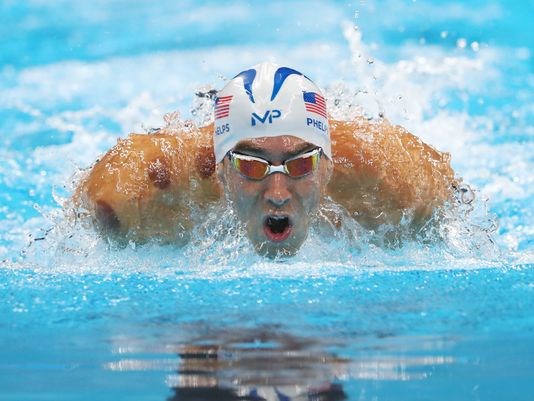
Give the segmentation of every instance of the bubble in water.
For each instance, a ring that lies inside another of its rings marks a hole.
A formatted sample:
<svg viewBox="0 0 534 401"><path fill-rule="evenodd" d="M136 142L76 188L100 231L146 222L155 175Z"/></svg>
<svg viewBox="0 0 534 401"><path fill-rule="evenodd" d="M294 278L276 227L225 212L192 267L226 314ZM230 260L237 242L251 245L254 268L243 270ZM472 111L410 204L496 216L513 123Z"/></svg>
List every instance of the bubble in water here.
<svg viewBox="0 0 534 401"><path fill-rule="evenodd" d="M475 199L475 194L474 192L469 185L465 185L460 188L461 197L461 201L465 204L471 204Z"/></svg>

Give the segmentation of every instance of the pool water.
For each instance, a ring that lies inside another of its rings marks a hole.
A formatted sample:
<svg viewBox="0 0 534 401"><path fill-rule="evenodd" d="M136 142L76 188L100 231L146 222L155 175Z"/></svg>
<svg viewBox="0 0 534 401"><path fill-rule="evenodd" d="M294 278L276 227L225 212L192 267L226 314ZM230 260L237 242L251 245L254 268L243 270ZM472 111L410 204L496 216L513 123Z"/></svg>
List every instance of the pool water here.
<svg viewBox="0 0 534 401"><path fill-rule="evenodd" d="M531 400L534 393L534 222L533 37L527 29L534 16L532 2L476 1L383 1L245 2L99 1L79 3L30 1L0 1L0 141L0 400L225 400L229 399L400 400ZM473 190L477 200L446 217L438 241L411 241L396 249L377 249L362 231L356 244L343 232L326 239L314 230L296 258L273 262L254 255L245 239L224 234L228 226L215 223L232 219L231 213L207 215L205 233L183 249L153 244L120 248L101 239L87 222L73 220L67 201L81 174L122 136L164 125L164 115L207 122L212 107L194 93L222 87L229 76L262 60L272 60L304 71L325 89L330 112L339 119L361 114L375 119L380 113L450 155L456 172Z"/></svg>

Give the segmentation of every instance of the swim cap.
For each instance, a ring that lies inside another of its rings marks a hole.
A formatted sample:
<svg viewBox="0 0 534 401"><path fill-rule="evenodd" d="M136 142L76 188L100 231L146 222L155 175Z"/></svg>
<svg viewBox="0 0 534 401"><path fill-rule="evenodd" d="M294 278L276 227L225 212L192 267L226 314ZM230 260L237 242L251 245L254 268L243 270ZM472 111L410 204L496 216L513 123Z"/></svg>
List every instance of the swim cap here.
<svg viewBox="0 0 534 401"><path fill-rule="evenodd" d="M214 149L217 162L222 161L227 153L240 141L253 138L291 135L321 147L327 157L331 159L331 146L325 100L320 90L311 80L301 73L293 69L268 62L264 62L238 74L217 94L215 105Z"/></svg>

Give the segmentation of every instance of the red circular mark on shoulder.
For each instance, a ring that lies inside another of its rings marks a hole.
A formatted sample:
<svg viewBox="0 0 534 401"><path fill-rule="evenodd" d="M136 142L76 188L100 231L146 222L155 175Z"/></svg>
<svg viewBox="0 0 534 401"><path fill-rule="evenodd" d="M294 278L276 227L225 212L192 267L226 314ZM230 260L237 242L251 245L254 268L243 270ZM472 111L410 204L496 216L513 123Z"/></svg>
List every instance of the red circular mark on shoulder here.
<svg viewBox="0 0 534 401"><path fill-rule="evenodd" d="M113 208L107 202L99 199L96 203L96 207L95 214L97 220L100 224L104 230L114 232L119 230L120 226L120 222Z"/></svg>
<svg viewBox="0 0 534 401"><path fill-rule="evenodd" d="M202 179L206 179L212 176L215 172L216 162L214 153L212 147L204 146L199 149L197 156L196 154L195 163L196 170Z"/></svg>
<svg viewBox="0 0 534 401"><path fill-rule="evenodd" d="M148 175L150 179L157 188L161 189L165 189L170 186L171 181L171 177L169 169L165 161L158 158L149 163L148 168Z"/></svg>

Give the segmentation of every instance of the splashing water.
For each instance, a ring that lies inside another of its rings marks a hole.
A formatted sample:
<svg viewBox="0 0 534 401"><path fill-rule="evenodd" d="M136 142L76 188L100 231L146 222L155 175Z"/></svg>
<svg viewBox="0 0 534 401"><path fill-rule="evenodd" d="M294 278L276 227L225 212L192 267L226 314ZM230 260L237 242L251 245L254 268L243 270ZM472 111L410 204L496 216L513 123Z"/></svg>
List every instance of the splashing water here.
<svg viewBox="0 0 534 401"><path fill-rule="evenodd" d="M290 8L283 2L194 2L177 10L176 2L140 2L101 1L72 5L65 1L0 4L2 19L0 50L0 298L1 392L5 399L58 398L58 394L83 401L94 398L95 389L114 399L184 399L196 384L219 380L220 387L203 387L206 395L232 390L244 396L253 390L275 400L275 384L282 395L303 395L287 383L349 399L531 399L532 383L533 288L533 106L532 41L524 32L533 14L523 3L376 0L355 2L294 2ZM324 203L306 242L296 257L267 260L255 254L232 209L222 204L207 211L187 246L109 242L95 231L90 217L71 207L70 196L93 162L129 132L156 132L159 127L189 135L192 127L211 123L215 91L244 67L269 59L307 73L325 92L331 117L344 120L363 115L372 122L385 118L404 127L438 149L449 153L460 184L456 196L415 239L400 236L396 247L381 247L392 227L385 226L373 233L363 228L330 199ZM332 213L344 219L341 231L323 224Z"/></svg>
<svg viewBox="0 0 534 401"><path fill-rule="evenodd" d="M472 266L473 262L476 267L502 265L502 254L492 238L498 226L496 217L487 210L488 199L479 199L469 185L463 184L458 190L456 202L435 212L435 216L420 230L415 242L408 233L397 238L392 249L388 237L391 232L403 232L403 226L409 227L411 219L408 215L401 219L400 228L384 225L372 232L365 230L340 207L328 199L319 212L314 226L323 226L321 216L331 211L342 218L342 230L333 229L328 232L313 228L306 242L296 258L284 259L284 263L307 263L320 261L323 266L337 264L349 269L371 269L392 266L396 268L441 268L447 259L447 268ZM184 249L158 245L157 241L143 247L130 241L127 251L102 237L94 230L91 216L81 214L71 204L68 195L88 172L79 169L63 187L64 197L54 192L54 199L63 208L47 210L37 207L50 223L37 228L38 234L28 234L28 244L21 248L19 263L23 266L59 270L75 268L84 271L99 271L102 266L133 266L137 268L167 271L167 266L157 257L150 261L158 252L170 253L175 264L174 268L191 270L204 273L218 266L223 268L263 264L255 255L231 208L221 204L205 216L199 217L198 221L206 220L194 232L189 245ZM331 113L341 119L353 118L361 115L363 107L354 103L354 92L337 84L335 88L327 90ZM192 113L200 125L212 123L214 89L199 91L194 99ZM184 136L194 135L195 122L182 119L179 111L163 115L163 130L169 133ZM382 119L386 111L382 110L379 114L368 119ZM159 132L160 128L144 128L147 133ZM374 91L374 99L379 94Z"/></svg>

